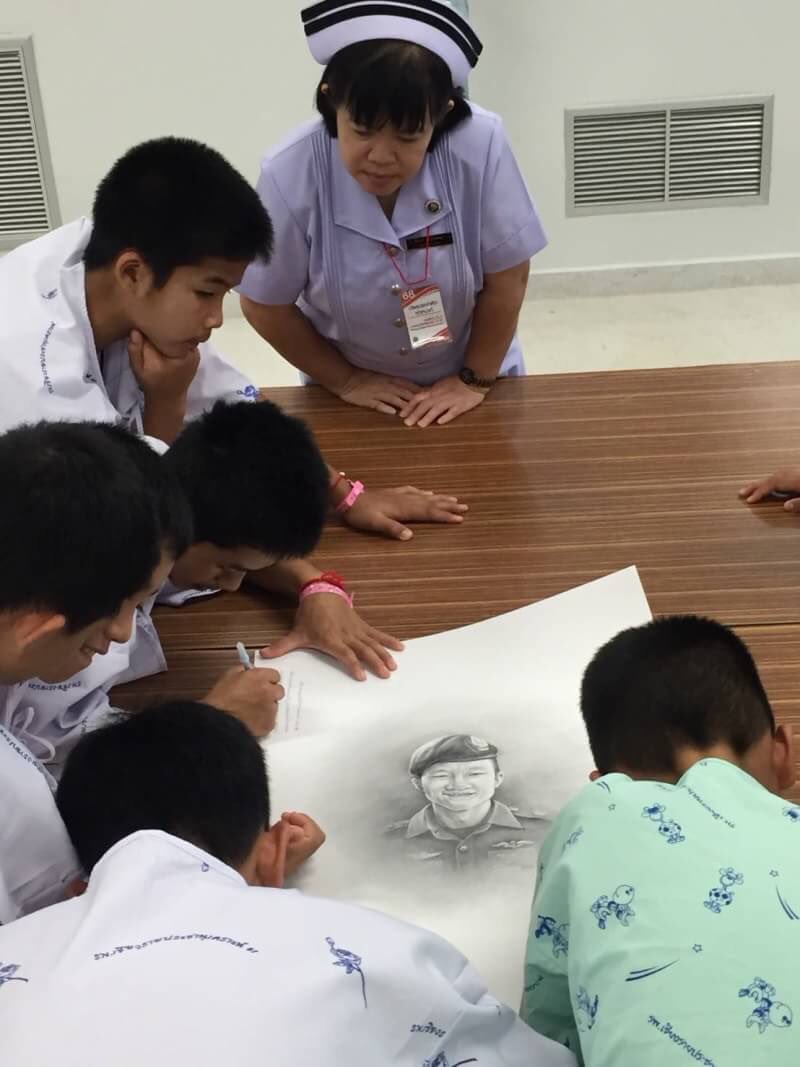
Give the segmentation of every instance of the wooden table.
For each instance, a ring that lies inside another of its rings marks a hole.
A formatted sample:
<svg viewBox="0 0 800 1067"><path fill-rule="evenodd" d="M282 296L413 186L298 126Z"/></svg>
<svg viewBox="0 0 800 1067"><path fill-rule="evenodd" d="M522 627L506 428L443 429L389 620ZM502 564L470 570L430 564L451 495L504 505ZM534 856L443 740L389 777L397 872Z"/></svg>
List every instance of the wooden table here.
<svg viewBox="0 0 800 1067"><path fill-rule="evenodd" d="M411 543L388 542L334 526L326 531L316 560L345 574L357 597L359 609L369 621L405 639L475 622L569 588L631 564L637 564L653 613L707 613L736 628L754 651L779 718L798 726L800 719L800 524L775 503L749 508L737 501L737 489L746 481L800 455L800 363L785 363L542 376L500 383L481 408L449 427L411 431L395 419L345 406L322 391L310 388L276 389L269 396L310 423L329 462L376 487L408 484L457 494L470 504L470 519L461 527L419 527ZM236 639L253 648L284 631L292 615L289 606L269 606L258 594L220 595L180 609L158 608L156 619L170 666L170 672L117 689L115 699L131 707L156 698L201 696L223 668L234 663Z"/></svg>

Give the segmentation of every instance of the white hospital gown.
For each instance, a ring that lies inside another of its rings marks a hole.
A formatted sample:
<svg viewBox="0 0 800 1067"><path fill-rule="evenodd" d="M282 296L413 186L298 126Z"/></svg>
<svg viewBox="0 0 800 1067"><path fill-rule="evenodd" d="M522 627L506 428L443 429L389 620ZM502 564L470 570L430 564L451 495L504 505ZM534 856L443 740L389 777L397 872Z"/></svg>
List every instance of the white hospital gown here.
<svg viewBox="0 0 800 1067"><path fill-rule="evenodd" d="M0 924L7 924L20 916L63 899L66 886L80 874L80 868L53 798L54 782L30 752L12 735L0 727ZM0 975L2 975L2 953L0 953ZM2 1061L10 1063L3 1054ZM4 1046L0 1037L0 1050Z"/></svg>
<svg viewBox="0 0 800 1067"><path fill-rule="evenodd" d="M157 831L141 831L120 842L97 864L85 896L45 910L0 931L0 1027L3 1061L18 1067L51 1062L55 1040L59 1067L132 1067L170 1062L194 1067L346 1065L350 1067L450 1067L474 1063L481 1067L574 1067L573 1055L527 1028L512 1010L493 999L467 961L438 936L382 915L339 902L308 898L295 891L249 888L238 873L188 843Z"/></svg>
<svg viewBox="0 0 800 1067"><path fill-rule="evenodd" d="M0 724L22 742L31 752L57 779L68 753L86 730L102 723L111 710L109 691L112 686L166 670L166 663L157 633L150 617L152 600L138 610L132 636L125 644L112 643L107 654L94 656L90 666L68 679L53 684L36 678L0 687Z"/></svg>

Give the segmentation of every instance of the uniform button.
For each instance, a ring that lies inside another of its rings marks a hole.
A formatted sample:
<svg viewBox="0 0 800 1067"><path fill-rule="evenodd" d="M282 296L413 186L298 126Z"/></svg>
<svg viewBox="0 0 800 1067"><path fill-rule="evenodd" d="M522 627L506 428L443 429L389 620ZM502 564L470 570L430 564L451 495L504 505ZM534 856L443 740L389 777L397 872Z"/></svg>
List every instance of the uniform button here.
<svg viewBox="0 0 800 1067"><path fill-rule="evenodd" d="M462 853L465 853L469 851L469 846L465 844L462 844L458 846L458 851Z"/></svg>
<svg viewBox="0 0 800 1067"><path fill-rule="evenodd" d="M399 317L394 320L393 324L394 326L399 328L403 326L404 322L403 318Z"/></svg>
<svg viewBox="0 0 800 1067"><path fill-rule="evenodd" d="M409 353L409 349L407 347L403 346L398 349L398 353L402 355L406 355Z"/></svg>
<svg viewBox="0 0 800 1067"><path fill-rule="evenodd" d="M399 283L394 283L391 287L391 294L399 294L401 290L401 287Z"/></svg>
<svg viewBox="0 0 800 1067"><path fill-rule="evenodd" d="M441 203L437 199L433 198L427 201L425 205L426 210L431 214L437 214L441 209Z"/></svg>
<svg viewBox="0 0 800 1067"><path fill-rule="evenodd" d="M385 245L386 251L390 257L395 257L399 250L396 246Z"/></svg>

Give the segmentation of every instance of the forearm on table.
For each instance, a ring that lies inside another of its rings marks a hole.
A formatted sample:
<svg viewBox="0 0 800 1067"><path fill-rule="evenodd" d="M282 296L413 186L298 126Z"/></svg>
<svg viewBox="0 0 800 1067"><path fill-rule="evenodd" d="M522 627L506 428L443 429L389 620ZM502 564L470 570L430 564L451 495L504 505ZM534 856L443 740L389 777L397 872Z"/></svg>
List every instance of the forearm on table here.
<svg viewBox="0 0 800 1067"><path fill-rule="evenodd" d="M511 270L486 277L484 287L477 298L473 314L470 338L465 355L464 365L472 370L479 378L491 379L497 376L516 332L520 313L527 286L529 267L527 263Z"/></svg>
<svg viewBox="0 0 800 1067"><path fill-rule="evenodd" d="M303 585L321 575L322 571L309 558L280 561L272 566L256 572L251 572L248 576L248 584L254 585L266 591L297 598Z"/></svg>
<svg viewBox="0 0 800 1067"><path fill-rule="evenodd" d="M295 305L262 305L242 296L241 303L243 314L252 327L290 363L317 382L335 393L342 389L352 374L354 369L335 347L321 336L300 309Z"/></svg>

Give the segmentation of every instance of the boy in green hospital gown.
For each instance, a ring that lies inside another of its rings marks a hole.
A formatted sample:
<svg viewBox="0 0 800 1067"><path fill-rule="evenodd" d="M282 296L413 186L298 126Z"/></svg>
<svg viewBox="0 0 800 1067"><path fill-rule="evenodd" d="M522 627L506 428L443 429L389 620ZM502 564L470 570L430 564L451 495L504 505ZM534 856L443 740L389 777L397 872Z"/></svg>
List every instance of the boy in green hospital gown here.
<svg viewBox="0 0 800 1067"><path fill-rule="evenodd" d="M800 1064L800 808L777 795L795 782L791 734L776 722L750 653L736 635L716 622L693 617L665 618L619 634L596 654L583 679L581 705L596 766L591 783L560 813L543 845L527 950L523 1015L532 1027L574 1049L588 1067L679 1067L693 1063L714 1067L780 1067Z"/></svg>

